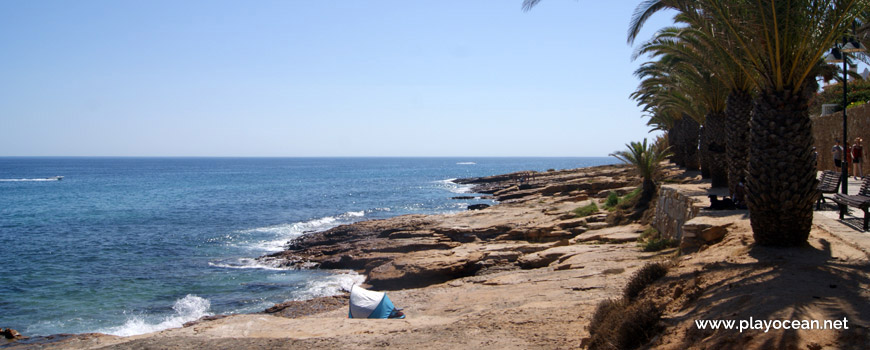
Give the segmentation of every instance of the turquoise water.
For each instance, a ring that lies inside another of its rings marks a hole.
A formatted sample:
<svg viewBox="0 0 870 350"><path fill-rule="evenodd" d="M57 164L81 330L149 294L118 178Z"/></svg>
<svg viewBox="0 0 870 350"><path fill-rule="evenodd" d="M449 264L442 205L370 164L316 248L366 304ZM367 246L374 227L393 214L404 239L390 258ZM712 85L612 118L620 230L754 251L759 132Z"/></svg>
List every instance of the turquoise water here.
<svg viewBox="0 0 870 350"><path fill-rule="evenodd" d="M253 258L279 250L290 238L346 223L413 213L438 213L460 211L468 205L487 201L449 199L469 189L446 181L453 178L491 175L524 170L564 169L615 163L611 158L12 158L0 158L0 260L3 266L0 282L0 327L11 327L29 336L62 333L101 332L120 335L132 335L174 327L205 315L260 311L279 302L331 295L362 281L363 277L349 271L287 270L257 263ZM54 176L65 176L61 181L46 180Z"/></svg>

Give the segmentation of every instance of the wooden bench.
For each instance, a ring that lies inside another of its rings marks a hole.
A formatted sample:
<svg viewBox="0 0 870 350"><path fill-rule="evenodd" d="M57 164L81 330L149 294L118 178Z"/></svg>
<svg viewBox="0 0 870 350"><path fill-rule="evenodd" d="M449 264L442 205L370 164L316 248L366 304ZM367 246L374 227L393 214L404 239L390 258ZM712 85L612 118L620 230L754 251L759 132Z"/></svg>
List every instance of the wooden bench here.
<svg viewBox="0 0 870 350"><path fill-rule="evenodd" d="M868 209L870 209L870 177L868 177L863 180L862 185L857 195L853 195L835 194L832 200L837 203L840 211L839 217L842 220L847 211L848 206L859 208L864 212L863 229L866 232L868 228L868 219L870 219L868 215Z"/></svg>
<svg viewBox="0 0 870 350"><path fill-rule="evenodd" d="M821 209L821 204L825 202L824 194L835 194L837 193L841 183L842 177L840 172L827 170L822 173L817 189L820 193L819 198L817 202L817 210Z"/></svg>

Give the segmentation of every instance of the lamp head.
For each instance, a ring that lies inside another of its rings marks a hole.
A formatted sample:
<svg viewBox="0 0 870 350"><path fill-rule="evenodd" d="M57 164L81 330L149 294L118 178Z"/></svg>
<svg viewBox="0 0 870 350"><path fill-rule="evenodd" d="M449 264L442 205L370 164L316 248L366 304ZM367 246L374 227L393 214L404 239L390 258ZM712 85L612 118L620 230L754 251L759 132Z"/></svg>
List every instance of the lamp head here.
<svg viewBox="0 0 870 350"><path fill-rule="evenodd" d="M842 63L843 61L843 55L839 48L833 48L829 54L827 55L825 59L826 63Z"/></svg>
<svg viewBox="0 0 870 350"><path fill-rule="evenodd" d="M843 52L851 53L858 52L866 52L866 48L861 42L856 40L857 39L852 38L845 44L841 50Z"/></svg>

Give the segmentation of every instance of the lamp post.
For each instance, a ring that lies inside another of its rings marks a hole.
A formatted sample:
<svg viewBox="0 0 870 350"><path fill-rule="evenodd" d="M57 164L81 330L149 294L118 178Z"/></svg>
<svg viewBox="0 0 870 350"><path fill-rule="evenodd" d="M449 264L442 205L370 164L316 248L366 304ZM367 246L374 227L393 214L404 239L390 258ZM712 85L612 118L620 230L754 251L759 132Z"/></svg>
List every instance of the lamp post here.
<svg viewBox="0 0 870 350"><path fill-rule="evenodd" d="M865 46L853 38L844 37L841 44L836 44L826 59L827 63L838 63L842 62L843 66L843 109L842 113L843 125L843 153L847 149L848 143L848 137L847 114L846 109L848 105L847 97L848 65L847 53L856 52L862 52L866 51ZM848 195L848 165L845 154L843 154L841 174L841 192Z"/></svg>

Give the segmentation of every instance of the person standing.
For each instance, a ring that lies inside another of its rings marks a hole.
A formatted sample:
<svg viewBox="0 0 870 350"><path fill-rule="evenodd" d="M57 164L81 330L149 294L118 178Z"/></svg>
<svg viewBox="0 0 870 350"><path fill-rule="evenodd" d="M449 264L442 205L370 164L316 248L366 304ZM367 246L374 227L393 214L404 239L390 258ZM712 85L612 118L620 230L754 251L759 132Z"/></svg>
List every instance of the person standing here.
<svg viewBox="0 0 870 350"><path fill-rule="evenodd" d="M863 152L862 139L858 136L851 148L851 155L853 167L853 173L856 179L860 176L862 178L864 177L863 172L863 158L862 160Z"/></svg>
<svg viewBox="0 0 870 350"><path fill-rule="evenodd" d="M846 176L848 177L852 167L851 146L848 142L848 139L844 144L845 147L844 152L844 160L846 167Z"/></svg>
<svg viewBox="0 0 870 350"><path fill-rule="evenodd" d="M832 155L834 162L835 167L835 171L841 171L842 169L842 163L843 149L841 145L839 140L836 140L836 144L831 148Z"/></svg>

